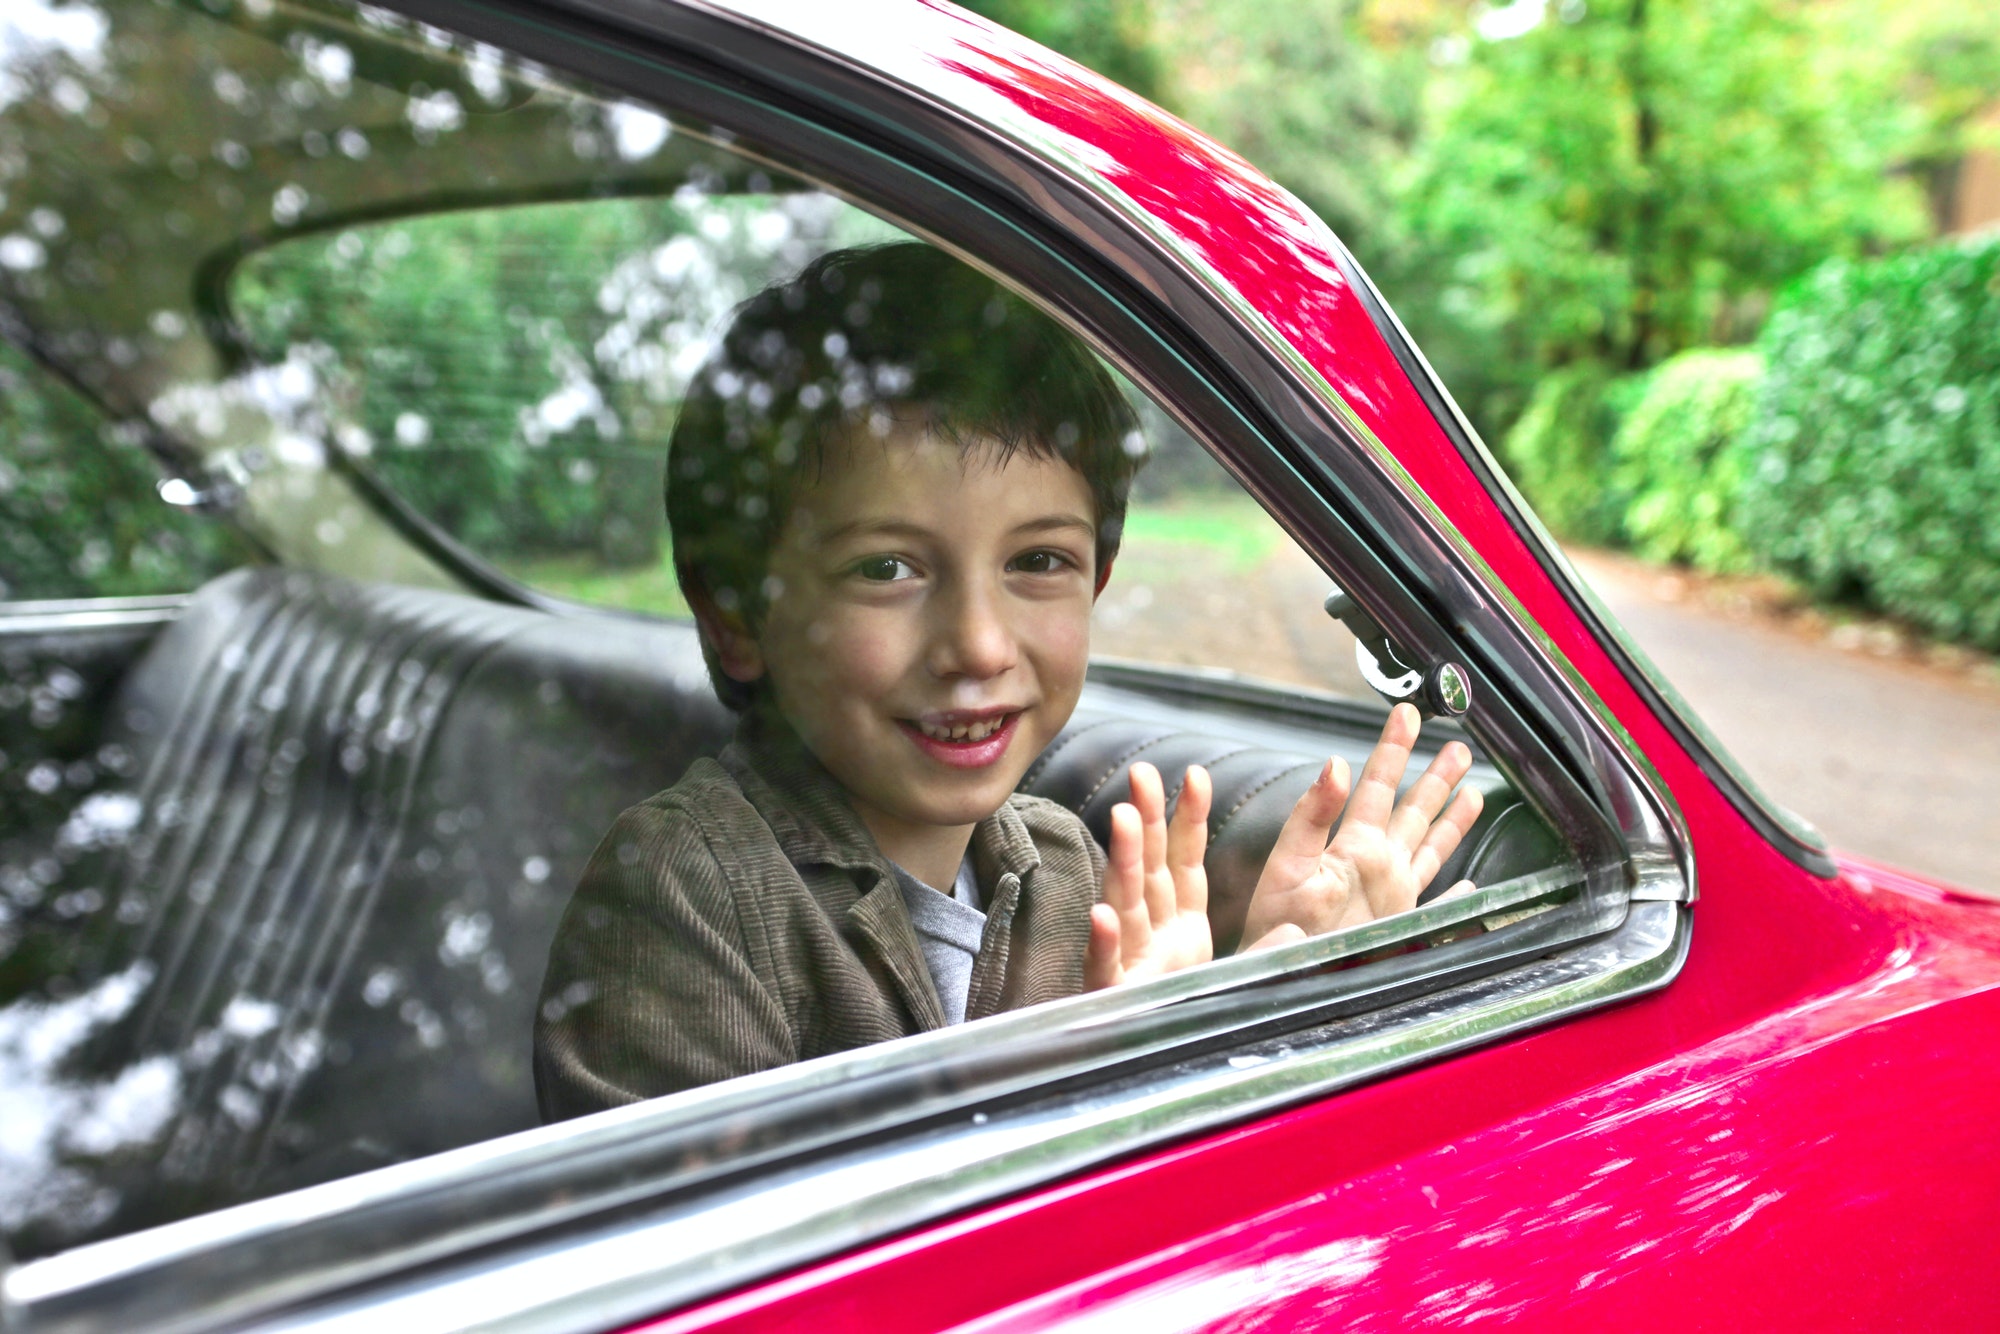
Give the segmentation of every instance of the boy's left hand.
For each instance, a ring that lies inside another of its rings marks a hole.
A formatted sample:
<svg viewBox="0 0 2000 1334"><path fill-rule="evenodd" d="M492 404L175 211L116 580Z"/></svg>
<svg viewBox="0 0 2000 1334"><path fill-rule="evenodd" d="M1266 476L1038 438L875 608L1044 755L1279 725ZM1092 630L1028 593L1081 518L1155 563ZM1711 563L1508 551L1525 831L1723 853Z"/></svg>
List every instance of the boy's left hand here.
<svg viewBox="0 0 2000 1334"><path fill-rule="evenodd" d="M1407 911L1476 821L1484 800L1474 787L1451 796L1472 765L1469 749L1457 740L1446 744L1399 804L1395 796L1421 728L1418 711L1407 703L1394 707L1351 795L1345 761L1332 759L1298 802L1280 833L1248 906L1243 939L1253 948L1285 938L1303 938ZM1459 882L1450 893L1470 888L1470 882ZM1340 832L1327 838L1337 816Z"/></svg>

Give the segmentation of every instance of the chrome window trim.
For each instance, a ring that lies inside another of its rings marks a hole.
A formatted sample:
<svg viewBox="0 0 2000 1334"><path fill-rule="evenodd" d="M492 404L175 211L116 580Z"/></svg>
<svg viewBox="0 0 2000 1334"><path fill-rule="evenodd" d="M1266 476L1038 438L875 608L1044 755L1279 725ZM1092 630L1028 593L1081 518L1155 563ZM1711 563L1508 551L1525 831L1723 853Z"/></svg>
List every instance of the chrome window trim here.
<svg viewBox="0 0 2000 1334"><path fill-rule="evenodd" d="M1178 1136L1201 1132L1665 985L1686 957L1689 917L1684 906L1627 900L1689 897L1693 871L1677 810L1628 737L1339 396L1217 276L1059 146L1023 142L878 72L714 9L579 3L571 12L628 20L591 38L541 19L533 54L567 43L563 66L657 102L669 78L737 97L725 110L748 122L801 90L824 95L779 141L819 147L853 125L842 98L874 98L870 133L888 136L894 188L855 191L894 201L944 245L964 223L941 215L937 200L963 185L997 228L1025 229L981 248L979 263L1004 250L1007 273L1107 346L1147 345L1126 368L1206 438L1250 438L1228 458L1242 480L1344 585L1379 592L1382 622L1418 651L1467 648L1483 675L1478 706L1497 761L1590 857L1570 906L1471 938L1328 975L1328 963L1520 905L1518 881L1382 923L1107 995L1087 996L491 1142L75 1250L13 1269L0 1290L28 1330L120 1326L194 1330L271 1319L288 1304L344 1301L345 1320L379 1322L457 1273L478 1286L522 1263L576 1271L622 1246L643 1268L541 1309L550 1329L594 1327L652 1312ZM634 1231L672 1215L699 1237L726 1189L756 1193L766 1214L788 1188L803 1210L789 1226L735 1252L709 1250L669 1264ZM499 7L405 0L411 12L519 50L523 32ZM815 1181L842 1160L896 1189L807 1209ZM1316 1047L1289 1028L1347 1007ZM867 1089L929 1092L945 1102L857 1101ZM844 179L872 186L865 143L855 139ZM1049 1088L1067 1058L1095 1084ZM924 1153L953 1144L955 1171L939 1178ZM1288 1042L1285 1059L1256 1064L1255 1044ZM1115 1089L1101 1084L1111 1064L1130 1070ZM822 1137L808 1141L788 1128L804 1117ZM732 1143L746 1129L767 1138L747 1150ZM1178 355L1190 382L1161 378ZM1528 876L1546 896L1575 888ZM685 1152L695 1121L708 1147Z"/></svg>
<svg viewBox="0 0 2000 1334"><path fill-rule="evenodd" d="M51 634L86 631L151 628L166 624L178 618L187 603L189 594L0 602L0 636Z"/></svg>

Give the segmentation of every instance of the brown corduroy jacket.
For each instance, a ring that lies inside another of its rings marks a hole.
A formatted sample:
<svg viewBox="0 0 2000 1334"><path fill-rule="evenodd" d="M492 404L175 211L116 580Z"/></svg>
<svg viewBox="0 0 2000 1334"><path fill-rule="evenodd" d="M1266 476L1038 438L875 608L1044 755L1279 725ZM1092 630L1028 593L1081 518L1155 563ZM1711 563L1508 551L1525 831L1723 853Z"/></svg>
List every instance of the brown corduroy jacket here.
<svg viewBox="0 0 2000 1334"><path fill-rule="evenodd" d="M944 1014L893 872L835 781L781 725L747 718L718 760L698 760L677 785L624 812L596 849L561 921L543 984L534 1041L535 1074L542 1115L553 1121L944 1026ZM975 829L971 850L988 917L972 976L966 1016L970 1019L1077 993L1104 856L1075 814L1045 799L1017 794Z"/></svg>

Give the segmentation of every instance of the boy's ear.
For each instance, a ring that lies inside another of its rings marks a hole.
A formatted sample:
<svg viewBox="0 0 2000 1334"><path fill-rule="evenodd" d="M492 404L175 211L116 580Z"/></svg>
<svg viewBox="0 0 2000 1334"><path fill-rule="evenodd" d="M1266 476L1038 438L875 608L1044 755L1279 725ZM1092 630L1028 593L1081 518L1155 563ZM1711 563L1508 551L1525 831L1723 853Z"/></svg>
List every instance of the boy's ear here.
<svg viewBox="0 0 2000 1334"><path fill-rule="evenodd" d="M1106 561L1098 573L1093 594L1093 599L1101 595L1108 582L1115 564L1116 556L1110 560Z"/></svg>
<svg viewBox="0 0 2000 1334"><path fill-rule="evenodd" d="M740 612L726 611L719 607L705 590L691 590L686 595L703 639L711 649L722 672L732 680L748 684L762 677L766 669L760 647Z"/></svg>

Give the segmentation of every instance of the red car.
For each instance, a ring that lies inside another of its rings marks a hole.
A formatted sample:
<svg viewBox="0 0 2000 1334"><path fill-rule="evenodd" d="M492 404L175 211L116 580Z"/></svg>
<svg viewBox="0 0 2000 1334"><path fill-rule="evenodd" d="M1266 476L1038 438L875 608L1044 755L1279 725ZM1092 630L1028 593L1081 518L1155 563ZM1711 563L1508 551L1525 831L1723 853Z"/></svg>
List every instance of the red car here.
<svg viewBox="0 0 2000 1334"><path fill-rule="evenodd" d="M2000 1327L2000 1159L1992 1133L2000 925L1991 906L1889 869L1840 858L1742 776L1568 569L1341 241L1246 162L1081 68L946 5L409 0L25 0L0 33L0 721L0 1196L6 1329L1381 1329L1521 1322L1548 1329ZM1074 807L1100 836L1132 762L1212 769L1211 922L1226 948L1282 814L1328 752L1365 755L1390 698L1424 703L1427 741L1467 739L1487 809L1435 883L1479 886L1357 929L545 1126L529 1068L533 1020L591 998L537 985L569 889L612 818L721 745L729 729L661 556L661 442L689 376L733 304L835 246L920 237L994 276L1085 338L1128 389L1147 454L1082 705L1023 785Z"/></svg>

